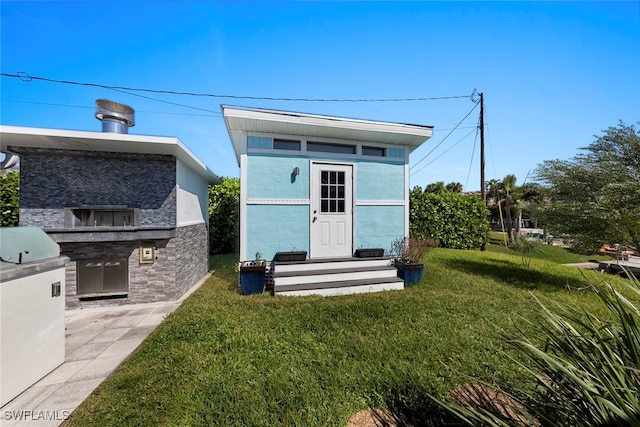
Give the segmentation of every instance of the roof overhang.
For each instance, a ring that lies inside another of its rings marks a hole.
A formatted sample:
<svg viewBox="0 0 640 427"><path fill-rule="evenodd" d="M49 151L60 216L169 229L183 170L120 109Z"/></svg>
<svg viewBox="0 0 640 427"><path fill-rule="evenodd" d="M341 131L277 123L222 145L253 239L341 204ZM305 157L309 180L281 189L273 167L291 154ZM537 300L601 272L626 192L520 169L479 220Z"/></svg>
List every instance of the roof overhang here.
<svg viewBox="0 0 640 427"><path fill-rule="evenodd" d="M217 184L222 181L177 138L95 132L11 126L0 125L0 151L5 152L12 146L21 147L108 152L170 155L181 161L211 184Z"/></svg>
<svg viewBox="0 0 640 427"><path fill-rule="evenodd" d="M230 137L239 161L244 136L248 133L257 133L334 139L370 142L408 147L410 152L414 150L432 136L433 126L397 123L366 120L283 111L240 107L222 105L221 108Z"/></svg>

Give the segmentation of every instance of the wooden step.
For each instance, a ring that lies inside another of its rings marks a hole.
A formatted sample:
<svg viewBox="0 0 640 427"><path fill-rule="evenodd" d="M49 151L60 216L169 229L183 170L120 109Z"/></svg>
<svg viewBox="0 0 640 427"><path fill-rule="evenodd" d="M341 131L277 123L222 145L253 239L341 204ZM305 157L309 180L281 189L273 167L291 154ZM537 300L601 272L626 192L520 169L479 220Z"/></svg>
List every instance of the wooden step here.
<svg viewBox="0 0 640 427"><path fill-rule="evenodd" d="M382 257L380 258L347 258L308 260L297 262L276 262L272 264L273 291L275 295L338 295L373 292L388 290L404 289L404 281L398 278L396 269L391 258Z"/></svg>
<svg viewBox="0 0 640 427"><path fill-rule="evenodd" d="M404 289L404 280L397 278L385 278L387 279L373 280L370 279L335 282L320 282L296 285L287 285L274 288L274 295L293 296L305 296L309 295L332 296L361 293L365 293Z"/></svg>
<svg viewBox="0 0 640 427"><path fill-rule="evenodd" d="M300 271L304 272L312 270L346 269L351 268L376 267L393 266L393 259L386 257L381 258L339 258L319 259L307 260L299 262L274 262L275 271L282 272L289 272Z"/></svg>
<svg viewBox="0 0 640 427"><path fill-rule="evenodd" d="M276 269L273 276L275 286L293 284L300 283L298 284L318 282L335 282L355 280L377 279L380 278L397 277L397 270L395 267L386 266L382 267L367 267L339 269L314 270L290 272L280 272Z"/></svg>

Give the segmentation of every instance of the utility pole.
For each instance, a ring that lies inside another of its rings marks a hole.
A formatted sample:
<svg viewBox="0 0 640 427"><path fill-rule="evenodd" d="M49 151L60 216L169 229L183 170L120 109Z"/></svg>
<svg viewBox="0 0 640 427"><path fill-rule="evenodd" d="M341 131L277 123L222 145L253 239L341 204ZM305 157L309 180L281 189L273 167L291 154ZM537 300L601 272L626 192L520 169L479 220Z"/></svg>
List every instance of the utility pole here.
<svg viewBox="0 0 640 427"><path fill-rule="evenodd" d="M479 121L480 133L480 169L481 191L481 197L486 206L486 197L485 174L485 158L484 135L484 106L483 93L480 93L480 117Z"/></svg>
<svg viewBox="0 0 640 427"><path fill-rule="evenodd" d="M483 93L480 93L480 117L479 121L480 133L480 170L481 192L481 198L486 207L486 197L485 172L485 158L484 135L484 102ZM486 245L487 237L485 234L483 237L483 241L481 245L481 251L486 251Z"/></svg>

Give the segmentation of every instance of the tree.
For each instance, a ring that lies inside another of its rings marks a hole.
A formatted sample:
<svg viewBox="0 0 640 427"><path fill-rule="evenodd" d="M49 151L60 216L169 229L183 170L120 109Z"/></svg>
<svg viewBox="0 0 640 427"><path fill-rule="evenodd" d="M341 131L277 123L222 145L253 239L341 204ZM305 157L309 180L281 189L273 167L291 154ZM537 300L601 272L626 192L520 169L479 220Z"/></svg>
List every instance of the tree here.
<svg viewBox="0 0 640 427"><path fill-rule="evenodd" d="M20 197L19 178L20 176L18 171L12 171L5 174L0 175L0 226L4 227L17 226L19 225L19 205Z"/></svg>
<svg viewBox="0 0 640 427"><path fill-rule="evenodd" d="M425 188L424 192L427 193L438 194L443 193L447 191L444 181L439 181L434 183L428 184Z"/></svg>
<svg viewBox="0 0 640 427"><path fill-rule="evenodd" d="M496 179L491 179L485 183L486 194L488 199L494 198L497 201L499 198L499 193L502 187L502 182Z"/></svg>
<svg viewBox="0 0 640 427"><path fill-rule="evenodd" d="M593 252L601 248L603 244L613 244L630 245L640 250L640 132L632 125L627 125L621 120L618 125L604 130L602 136L594 135L595 141L588 146L581 148L585 153L580 153L570 160L551 160L539 165L535 172L535 179L547 188L553 204L544 212L551 232L570 235L583 252Z"/></svg>
<svg viewBox="0 0 640 427"><path fill-rule="evenodd" d="M463 189L463 187L461 183L459 182L450 182L450 183L446 185L446 187L447 191L455 193L462 193Z"/></svg>
<svg viewBox="0 0 640 427"><path fill-rule="evenodd" d="M505 213L507 225L507 234L511 242L514 238L513 231L513 227L511 211L512 207L516 204L516 199L513 194L516 189L516 184L517 180L516 175L510 174L505 176L502 182L502 186L504 191L504 197L502 200L504 203L505 209Z"/></svg>
<svg viewBox="0 0 640 427"><path fill-rule="evenodd" d="M444 181L437 181L439 182L432 183L427 185L424 190L425 193L438 194L446 192L458 193L462 193L463 189L462 183L456 182L451 182L445 185Z"/></svg>
<svg viewBox="0 0 640 427"><path fill-rule="evenodd" d="M233 253L239 251L239 210L240 180L236 178L221 177L222 182L221 184L209 187L209 236L210 254L225 253Z"/></svg>

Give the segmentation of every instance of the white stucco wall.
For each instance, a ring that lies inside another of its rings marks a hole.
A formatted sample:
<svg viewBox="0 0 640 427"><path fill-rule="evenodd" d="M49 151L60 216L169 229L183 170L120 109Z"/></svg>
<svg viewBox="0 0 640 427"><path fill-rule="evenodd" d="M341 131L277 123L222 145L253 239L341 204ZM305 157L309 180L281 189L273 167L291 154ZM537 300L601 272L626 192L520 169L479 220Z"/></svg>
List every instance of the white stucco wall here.
<svg viewBox="0 0 640 427"><path fill-rule="evenodd" d="M0 285L0 407L7 403L65 361L65 269L63 264L54 269L4 281ZM60 296L52 297L51 284L57 282L61 283Z"/></svg>
<svg viewBox="0 0 640 427"><path fill-rule="evenodd" d="M208 182L192 170L182 162L177 160L176 176L177 190L177 208L176 219L177 227L187 226L204 222L208 223Z"/></svg>

